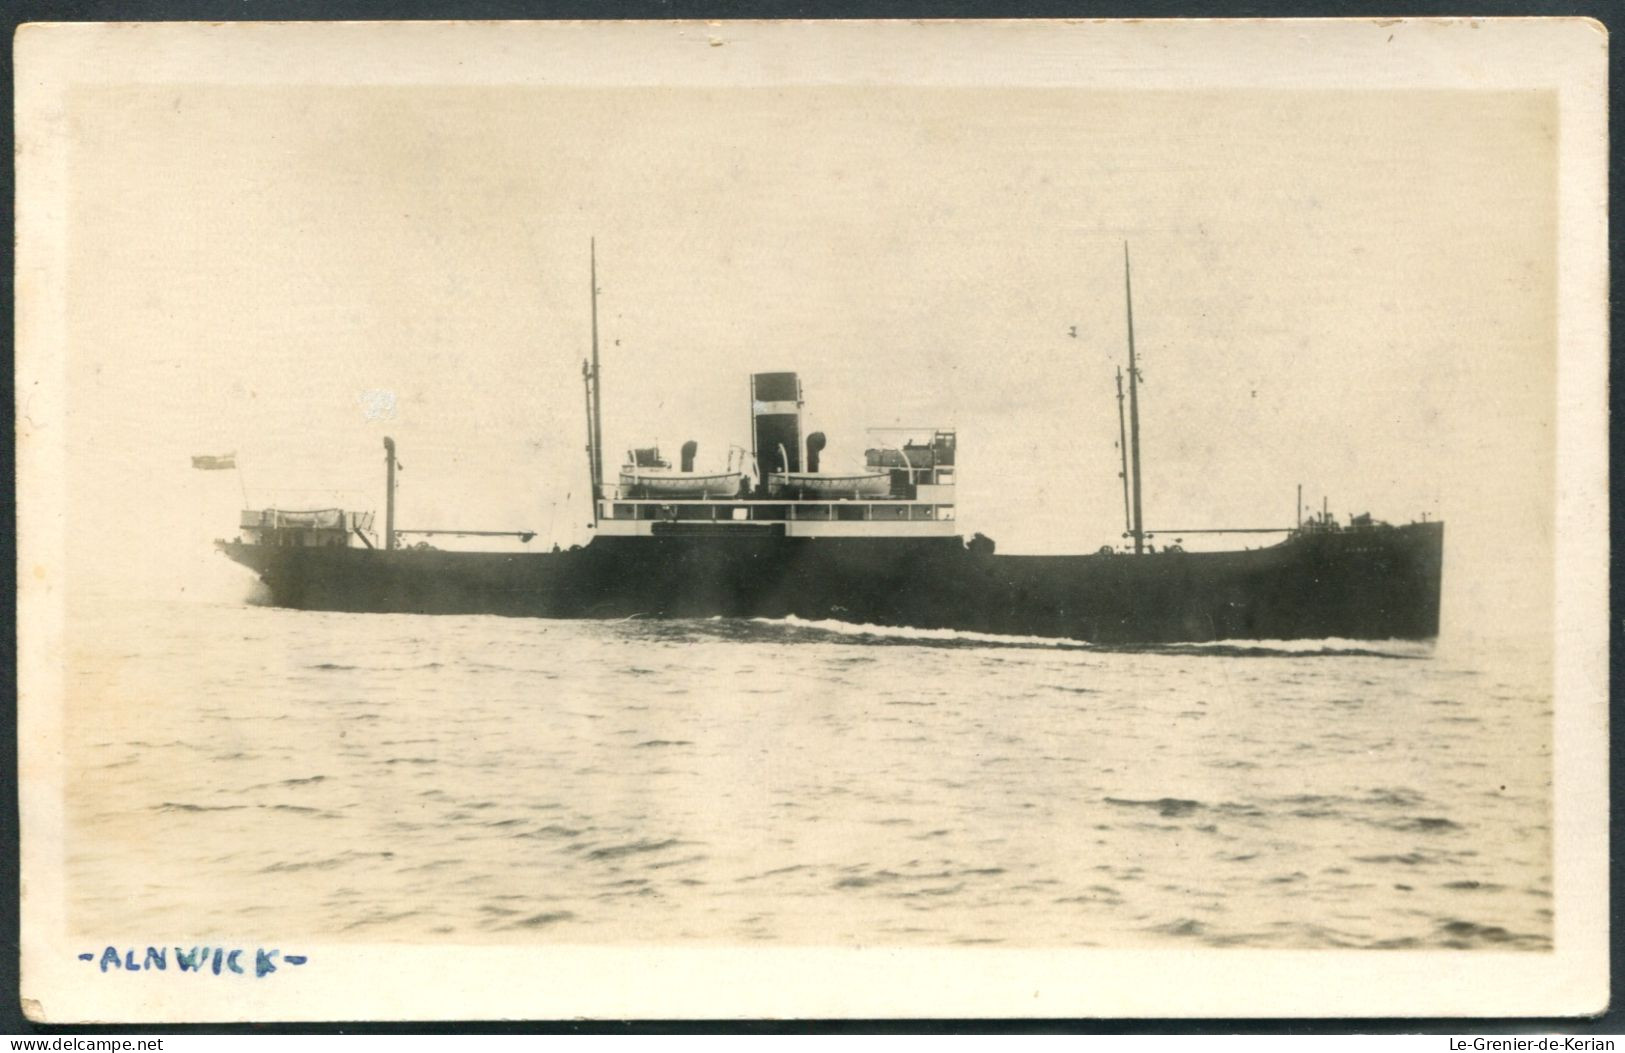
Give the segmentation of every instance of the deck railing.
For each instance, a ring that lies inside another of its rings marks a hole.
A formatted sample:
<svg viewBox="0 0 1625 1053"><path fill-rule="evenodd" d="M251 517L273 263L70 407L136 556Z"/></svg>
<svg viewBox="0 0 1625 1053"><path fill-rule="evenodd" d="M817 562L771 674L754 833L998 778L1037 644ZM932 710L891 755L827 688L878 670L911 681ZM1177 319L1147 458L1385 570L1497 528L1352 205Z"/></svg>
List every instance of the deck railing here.
<svg viewBox="0 0 1625 1053"><path fill-rule="evenodd" d="M603 519L627 520L725 522L808 522L839 521L892 522L953 520L955 506L951 503L886 500L709 500L671 501L655 499L633 499L617 497L601 501L600 512Z"/></svg>

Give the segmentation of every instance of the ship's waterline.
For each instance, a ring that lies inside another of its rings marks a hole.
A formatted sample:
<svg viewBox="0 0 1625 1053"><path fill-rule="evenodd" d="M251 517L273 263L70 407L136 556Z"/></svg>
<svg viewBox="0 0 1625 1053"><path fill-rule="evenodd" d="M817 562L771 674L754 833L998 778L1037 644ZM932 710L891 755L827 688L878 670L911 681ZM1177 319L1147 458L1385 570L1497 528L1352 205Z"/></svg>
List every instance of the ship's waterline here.
<svg viewBox="0 0 1625 1053"><path fill-rule="evenodd" d="M69 921L84 938L141 930L218 941L362 940L851 945L1406 947L1541 949L1551 947L1549 666L1533 653L1345 641L1114 649L950 632L736 619L592 621L318 613L227 604L104 602L74 621L67 707Z"/></svg>
<svg viewBox="0 0 1625 1053"><path fill-rule="evenodd" d="M569 617L796 617L1068 638L1109 643L1150 643L1234 639L1429 638L1438 634L1443 525L1430 523L1300 535L1274 547L1240 552L1075 556L1001 556L955 538L811 538L744 534L735 523L707 533L674 522L671 534L597 538L582 550L531 554L369 550L352 547L221 543L225 554L259 572L277 605L316 610Z"/></svg>

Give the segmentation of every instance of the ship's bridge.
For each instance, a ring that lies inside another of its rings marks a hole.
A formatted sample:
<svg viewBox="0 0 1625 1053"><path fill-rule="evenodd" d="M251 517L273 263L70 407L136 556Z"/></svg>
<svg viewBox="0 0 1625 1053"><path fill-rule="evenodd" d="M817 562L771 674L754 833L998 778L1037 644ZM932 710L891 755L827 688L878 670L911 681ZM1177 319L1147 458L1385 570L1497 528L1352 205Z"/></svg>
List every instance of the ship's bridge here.
<svg viewBox="0 0 1625 1053"><path fill-rule="evenodd" d="M862 472L819 472L823 436L817 432L807 438L806 472L782 445L770 460L759 448L753 456L758 478L742 477L733 493L717 494L714 475L693 474L692 494L683 494L684 472L653 474L632 464L621 472L621 485L606 488L598 503L598 534L605 536L737 536L766 535L814 538L935 538L955 536L955 431L941 428L872 428Z"/></svg>

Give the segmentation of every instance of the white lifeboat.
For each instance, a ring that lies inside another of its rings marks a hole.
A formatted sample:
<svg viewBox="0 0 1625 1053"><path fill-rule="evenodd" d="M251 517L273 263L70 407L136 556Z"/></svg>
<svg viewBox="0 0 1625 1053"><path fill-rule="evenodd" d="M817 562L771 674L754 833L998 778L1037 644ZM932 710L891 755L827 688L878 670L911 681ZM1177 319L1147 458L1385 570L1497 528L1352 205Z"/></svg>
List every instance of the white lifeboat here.
<svg viewBox="0 0 1625 1053"><path fill-rule="evenodd" d="M742 473L736 471L710 474L686 473L669 468L647 467L624 465L620 472L620 484L623 489L634 491L652 499L665 498L733 498L739 495Z"/></svg>
<svg viewBox="0 0 1625 1053"><path fill-rule="evenodd" d="M831 474L807 472L774 472L768 474L768 494L773 497L797 495L815 499L870 498L889 496L891 484L890 473Z"/></svg>
<svg viewBox="0 0 1625 1053"><path fill-rule="evenodd" d="M658 448L651 447L629 451L628 461L620 469L620 487L631 495L652 499L676 499L735 498L740 494L742 471L732 470L716 473L697 473L692 470L697 444L691 441L684 444L682 452L682 470L673 469L668 461L660 457Z"/></svg>

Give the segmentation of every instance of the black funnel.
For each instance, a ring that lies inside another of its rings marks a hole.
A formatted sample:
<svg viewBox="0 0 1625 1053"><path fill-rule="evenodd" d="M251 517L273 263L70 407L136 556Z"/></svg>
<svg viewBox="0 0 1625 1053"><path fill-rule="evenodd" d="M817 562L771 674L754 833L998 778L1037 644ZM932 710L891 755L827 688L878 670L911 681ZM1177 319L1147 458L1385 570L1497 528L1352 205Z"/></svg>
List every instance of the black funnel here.
<svg viewBox="0 0 1625 1053"><path fill-rule="evenodd" d="M806 460L808 472L815 473L819 471L820 454L826 445L826 438L823 432L814 432L808 436L806 441L807 453Z"/></svg>
<svg viewBox="0 0 1625 1053"><path fill-rule="evenodd" d="M801 427L802 395L798 376L793 373L760 373L751 377L753 431L753 451L765 485L766 475L775 472L799 472L802 446Z"/></svg>
<svg viewBox="0 0 1625 1053"><path fill-rule="evenodd" d="M681 472L690 473L694 471L694 462L697 451L697 442L693 440L688 440L681 446L680 468Z"/></svg>

